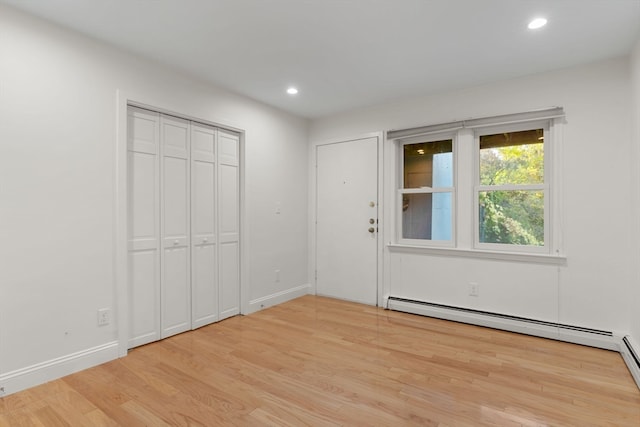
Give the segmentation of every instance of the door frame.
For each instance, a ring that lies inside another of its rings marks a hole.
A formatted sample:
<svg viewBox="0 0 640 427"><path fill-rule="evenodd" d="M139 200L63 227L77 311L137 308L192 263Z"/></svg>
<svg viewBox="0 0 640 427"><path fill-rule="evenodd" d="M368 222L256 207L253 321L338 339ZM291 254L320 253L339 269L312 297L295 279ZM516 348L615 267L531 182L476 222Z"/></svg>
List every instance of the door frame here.
<svg viewBox="0 0 640 427"><path fill-rule="evenodd" d="M248 258L247 254L248 228L246 223L245 198L245 130L220 121L205 119L196 115L189 115L184 106L175 105L172 101L165 98L159 99L152 92L142 93L130 93L117 89L116 94L116 140L114 146L114 166L113 240L114 290L114 317L117 327L118 357L125 357L128 352L129 326L128 239L128 209L127 194L128 190L127 145L127 114L129 105L134 106L228 130L239 134L239 210L240 250L239 258L240 292L240 314L247 314L249 307Z"/></svg>
<svg viewBox="0 0 640 427"><path fill-rule="evenodd" d="M386 236L384 224L386 209L384 193L384 157L385 135L383 131L377 131L349 137L338 137L310 143L309 158L309 228L309 281L312 293L317 296L317 282L316 278L317 256L317 182L317 150L319 146L343 143L364 139L377 138L378 163L377 167L378 209L378 232L376 256L377 268L377 299L377 306L383 306L386 300L383 280L384 268L383 261L384 243Z"/></svg>

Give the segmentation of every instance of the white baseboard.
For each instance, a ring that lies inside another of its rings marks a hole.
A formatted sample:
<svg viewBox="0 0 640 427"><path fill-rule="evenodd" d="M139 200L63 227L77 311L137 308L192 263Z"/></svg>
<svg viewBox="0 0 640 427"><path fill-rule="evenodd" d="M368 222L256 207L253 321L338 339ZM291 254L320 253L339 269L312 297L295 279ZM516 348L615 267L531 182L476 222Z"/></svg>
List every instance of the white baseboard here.
<svg viewBox="0 0 640 427"><path fill-rule="evenodd" d="M442 307L437 307L404 301L387 299L387 308L394 310L475 325L546 338L611 350L619 351L619 340L612 335L602 335L576 330L565 329L546 325L492 316L487 314L468 312Z"/></svg>
<svg viewBox="0 0 640 427"><path fill-rule="evenodd" d="M627 336L620 340L620 348L619 350L627 366L639 389L640 389L640 367L638 364L638 360L640 360L640 346L631 336L627 335ZM622 340L626 340L626 343ZM631 353L635 353L635 356Z"/></svg>
<svg viewBox="0 0 640 427"><path fill-rule="evenodd" d="M252 300L249 303L248 312L244 314L250 314L271 306L277 305L310 293L311 291L311 284L305 284L300 286L276 293L263 297Z"/></svg>
<svg viewBox="0 0 640 427"><path fill-rule="evenodd" d="M114 341L106 344L81 351L24 368L0 375L0 397L15 393L62 377L118 358L118 342Z"/></svg>

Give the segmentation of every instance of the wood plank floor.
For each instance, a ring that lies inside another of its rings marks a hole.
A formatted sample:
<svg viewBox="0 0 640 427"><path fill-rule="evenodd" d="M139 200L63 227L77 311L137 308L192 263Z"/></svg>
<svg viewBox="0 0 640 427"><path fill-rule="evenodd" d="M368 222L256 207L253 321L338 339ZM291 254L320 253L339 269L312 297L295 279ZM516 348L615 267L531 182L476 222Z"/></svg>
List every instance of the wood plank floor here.
<svg viewBox="0 0 640 427"><path fill-rule="evenodd" d="M127 357L0 399L0 426L283 426L404 426L640 426L640 393L618 353L396 312L321 297L307 296L245 317L238 317L132 350Z"/></svg>

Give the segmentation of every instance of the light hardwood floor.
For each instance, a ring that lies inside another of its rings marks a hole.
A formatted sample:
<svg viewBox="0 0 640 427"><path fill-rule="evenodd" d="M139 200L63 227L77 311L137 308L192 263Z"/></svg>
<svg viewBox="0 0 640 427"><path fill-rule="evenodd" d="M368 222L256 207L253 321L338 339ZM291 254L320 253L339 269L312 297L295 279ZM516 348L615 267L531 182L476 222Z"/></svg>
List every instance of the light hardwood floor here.
<svg viewBox="0 0 640 427"><path fill-rule="evenodd" d="M618 353L396 312L322 297L307 296L245 317L237 317L132 350L127 357L0 399L0 426L216 426L220 425L273 426L394 426L413 425L436 426L640 426L640 393Z"/></svg>

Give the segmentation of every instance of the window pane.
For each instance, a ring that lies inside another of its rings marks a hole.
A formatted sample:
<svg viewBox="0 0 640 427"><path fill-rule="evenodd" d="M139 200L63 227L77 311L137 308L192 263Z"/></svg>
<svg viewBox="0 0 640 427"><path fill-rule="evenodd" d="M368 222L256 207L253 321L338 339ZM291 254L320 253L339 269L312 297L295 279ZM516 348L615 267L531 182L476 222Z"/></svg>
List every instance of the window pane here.
<svg viewBox="0 0 640 427"><path fill-rule="evenodd" d="M479 243L495 243L537 246L544 246L544 191L481 191L479 195Z"/></svg>
<svg viewBox="0 0 640 427"><path fill-rule="evenodd" d="M402 202L402 238L409 239L446 240L452 240L452 192L444 192L442 193L412 194L404 194Z"/></svg>
<svg viewBox="0 0 640 427"><path fill-rule="evenodd" d="M543 176L544 172L543 129L522 131L480 136L480 185L525 184L536 184L544 182Z"/></svg>
<svg viewBox="0 0 640 427"><path fill-rule="evenodd" d="M413 144L408 144L404 146L404 175L403 184L404 188L439 187L453 187L453 171L452 140L439 141Z"/></svg>

